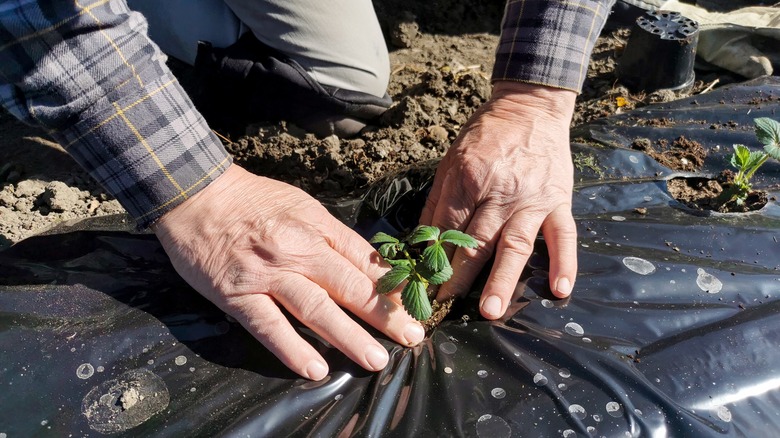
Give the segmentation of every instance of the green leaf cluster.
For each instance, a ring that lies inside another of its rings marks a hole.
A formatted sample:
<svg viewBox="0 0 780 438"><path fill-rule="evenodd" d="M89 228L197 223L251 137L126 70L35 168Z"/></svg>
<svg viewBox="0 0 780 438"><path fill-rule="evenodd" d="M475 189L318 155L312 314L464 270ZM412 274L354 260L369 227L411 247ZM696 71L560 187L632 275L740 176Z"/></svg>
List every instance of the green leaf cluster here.
<svg viewBox="0 0 780 438"><path fill-rule="evenodd" d="M740 144L734 144L734 152L730 159L730 164L738 170L734 180L732 189L728 193L729 201L734 201L739 205L744 203L752 189L751 179L758 169L770 158L780 161L780 122L767 117L754 119L756 137L764 147L764 151L751 151L747 146Z"/></svg>
<svg viewBox="0 0 780 438"><path fill-rule="evenodd" d="M451 244L459 247L476 248L478 244L474 238L465 233L455 230L440 231L438 227L420 225L404 238L399 239L382 232L377 233L370 239L371 243L379 245L378 252L393 268L378 280L377 293L387 294L406 282L401 294L402 303L409 314L418 320L426 320L432 315L432 305L427 293L429 284L440 285L450 279L453 273L444 245Z"/></svg>

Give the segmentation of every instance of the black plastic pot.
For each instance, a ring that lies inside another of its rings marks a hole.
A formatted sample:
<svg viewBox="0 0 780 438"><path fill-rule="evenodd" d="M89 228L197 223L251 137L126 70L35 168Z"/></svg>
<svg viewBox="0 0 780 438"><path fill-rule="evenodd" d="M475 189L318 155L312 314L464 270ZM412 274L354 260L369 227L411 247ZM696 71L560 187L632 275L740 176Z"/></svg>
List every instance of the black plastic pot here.
<svg viewBox="0 0 780 438"><path fill-rule="evenodd" d="M695 76L693 69L699 32L698 23L683 16L679 12L665 11L649 11L637 19L623 54L618 63L617 74L621 82L633 91L644 91L651 92L663 89L667 89L675 91L689 89L693 84Z"/></svg>

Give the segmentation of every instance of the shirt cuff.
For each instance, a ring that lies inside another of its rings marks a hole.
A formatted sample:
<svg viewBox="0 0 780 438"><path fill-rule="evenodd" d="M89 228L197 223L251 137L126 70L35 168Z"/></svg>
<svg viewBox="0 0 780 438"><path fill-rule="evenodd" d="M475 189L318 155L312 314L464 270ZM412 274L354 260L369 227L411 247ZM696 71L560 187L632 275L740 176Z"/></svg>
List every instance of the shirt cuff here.
<svg viewBox="0 0 780 438"><path fill-rule="evenodd" d="M501 36L496 52L496 59L491 80L510 80L538 84L580 92L585 79L590 56L598 36L605 23L614 0L574 0L568 1L556 0L511 0L507 2L501 29Z"/></svg>
<svg viewBox="0 0 780 438"><path fill-rule="evenodd" d="M163 215L202 189L224 172L231 163L231 158L219 140L195 108L174 76L169 71L154 80L137 87L117 101L110 102L103 100L102 108L92 108L87 117L64 129L50 133L81 166L121 203L141 228L147 228Z"/></svg>

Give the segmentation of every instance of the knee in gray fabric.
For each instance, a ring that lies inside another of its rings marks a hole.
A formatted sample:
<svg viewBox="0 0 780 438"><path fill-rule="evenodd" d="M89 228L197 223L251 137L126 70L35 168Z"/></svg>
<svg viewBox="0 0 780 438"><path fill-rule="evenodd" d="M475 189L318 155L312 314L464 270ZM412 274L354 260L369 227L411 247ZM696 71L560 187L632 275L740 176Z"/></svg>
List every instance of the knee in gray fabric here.
<svg viewBox="0 0 780 438"><path fill-rule="evenodd" d="M213 48L209 42L200 42L195 67L199 85L195 98L195 103L209 122L228 126L263 121L287 121L319 136L336 135L347 137L357 134L364 126L373 122L393 103L387 94L381 98L365 93L321 85L311 78L299 64L282 53L264 44L247 31L235 44L225 48Z"/></svg>

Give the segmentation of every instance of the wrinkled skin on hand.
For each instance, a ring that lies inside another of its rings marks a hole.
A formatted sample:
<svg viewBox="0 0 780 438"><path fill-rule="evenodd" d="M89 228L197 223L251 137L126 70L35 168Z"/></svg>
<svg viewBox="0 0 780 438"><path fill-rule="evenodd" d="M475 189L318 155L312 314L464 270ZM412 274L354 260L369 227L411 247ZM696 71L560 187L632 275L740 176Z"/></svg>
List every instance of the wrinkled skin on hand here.
<svg viewBox="0 0 780 438"><path fill-rule="evenodd" d="M328 374L328 366L322 356L300 336L280 309L284 308L300 321L364 368L374 371L384 368L389 359L387 351L341 308L346 308L402 345L415 345L424 338L423 328L401 308L399 294L385 296L375 293L375 282L389 269L369 243L329 214L321 204L300 190L283 183L251 174L234 165L210 185L162 217L153 228L178 273L195 289L238 321L289 368L304 377L318 381Z"/></svg>
<svg viewBox="0 0 780 438"><path fill-rule="evenodd" d="M458 248L452 256L453 277L439 289L437 300L442 301L452 296L465 296L476 276L495 252L495 261L480 300L481 314L488 319L497 319L505 313L522 271L532 252L537 233L541 228L550 256L549 281L554 294L561 298L571 293L577 271L576 248L576 229L571 210L573 183L573 166L570 154L569 130L576 94L572 91L521 83L497 81L492 96L471 118L439 165L432 189L421 217L421 223L468 232L480 242L477 249Z"/></svg>

